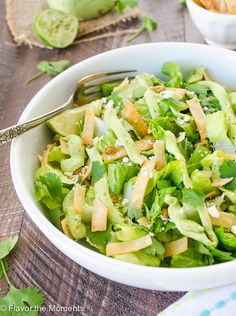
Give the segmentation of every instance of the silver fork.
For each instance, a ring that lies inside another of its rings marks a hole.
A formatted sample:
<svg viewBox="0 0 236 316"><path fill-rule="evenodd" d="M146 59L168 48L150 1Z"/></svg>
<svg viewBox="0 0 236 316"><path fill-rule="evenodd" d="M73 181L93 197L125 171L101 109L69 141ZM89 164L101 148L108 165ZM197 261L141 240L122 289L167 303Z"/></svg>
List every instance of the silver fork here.
<svg viewBox="0 0 236 316"><path fill-rule="evenodd" d="M122 71L117 71L102 73L93 74L85 77L78 81L73 92L66 102L62 105L56 109L47 113L32 119L1 130L0 131L0 145L6 142L11 140L16 137L43 123L68 109L86 104L95 100L102 96L102 85L106 83L121 82L126 76L121 76L129 73L136 72L136 70L124 70ZM132 76L127 78L133 78Z"/></svg>

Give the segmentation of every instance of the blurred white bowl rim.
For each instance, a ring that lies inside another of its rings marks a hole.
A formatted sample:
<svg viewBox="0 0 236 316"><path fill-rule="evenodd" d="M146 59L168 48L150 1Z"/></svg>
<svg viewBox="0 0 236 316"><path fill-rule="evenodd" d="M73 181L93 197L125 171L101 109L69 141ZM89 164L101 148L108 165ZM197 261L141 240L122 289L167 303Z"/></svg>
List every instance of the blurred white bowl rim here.
<svg viewBox="0 0 236 316"><path fill-rule="evenodd" d="M38 127L15 139L12 143L10 161L13 182L18 196L26 211L36 225L48 239L52 243L67 256L84 267L106 278L125 284L141 288L157 290L171 290L175 291L196 290L220 286L231 283L236 281L236 260L211 266L191 268L184 268L178 269L142 266L119 261L107 257L71 240L53 226L45 217L35 200L33 192L33 178L34 172L38 165L37 156L50 141L50 134L47 127L43 125ZM207 66L209 75L216 80L232 89L236 87L236 53L227 50L204 45L185 43L151 43L149 44L137 45L116 49L87 59L73 66L46 84L34 97L27 106L21 116L20 122L41 114L58 106L65 101L70 94L76 81L88 74L104 71L127 69L136 69L140 72L147 72L159 75L163 61L175 61L181 65L184 75L200 64Z"/></svg>
<svg viewBox="0 0 236 316"><path fill-rule="evenodd" d="M194 2L194 0L186 0L188 9L192 19L194 23L199 30L202 34L207 43L211 45L231 49L236 49L236 15L229 14L225 14L213 12L201 7Z"/></svg>

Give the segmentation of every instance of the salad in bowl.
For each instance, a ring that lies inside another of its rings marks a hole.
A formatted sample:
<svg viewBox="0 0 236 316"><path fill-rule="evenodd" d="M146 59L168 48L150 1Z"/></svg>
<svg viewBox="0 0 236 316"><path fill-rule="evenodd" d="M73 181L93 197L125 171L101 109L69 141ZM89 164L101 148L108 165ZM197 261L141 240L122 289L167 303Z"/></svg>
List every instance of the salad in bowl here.
<svg viewBox="0 0 236 316"><path fill-rule="evenodd" d="M88 104L68 111L50 120L47 125L53 133L50 143L40 157L40 167L36 170L34 181L35 197L42 206L48 219L69 238L78 241L85 240L92 248L105 255L119 260L142 265L179 268L204 266L236 259L236 117L234 111L236 104L236 92L229 91L209 78L204 67L200 65L184 79L179 64L168 61L161 66L165 80L148 73L140 74L132 79L105 84L103 88L104 97Z"/></svg>

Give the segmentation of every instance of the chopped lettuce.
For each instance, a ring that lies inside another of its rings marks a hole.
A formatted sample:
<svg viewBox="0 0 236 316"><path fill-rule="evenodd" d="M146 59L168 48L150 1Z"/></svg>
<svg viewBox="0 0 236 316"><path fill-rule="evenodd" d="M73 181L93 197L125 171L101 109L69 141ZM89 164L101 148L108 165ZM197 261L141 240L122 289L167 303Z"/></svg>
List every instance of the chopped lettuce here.
<svg viewBox="0 0 236 316"><path fill-rule="evenodd" d="M64 216L64 213L62 208L62 204L66 194L69 190L63 187L63 184L60 179L56 174L52 173L47 173L47 174L36 177L35 182L35 197L40 203L46 207L47 211L47 215L51 221L57 228L61 229L61 221Z"/></svg>
<svg viewBox="0 0 236 316"><path fill-rule="evenodd" d="M158 104L160 101L160 96L152 90L151 89L147 89L144 95L144 98L146 102L149 112L152 118L159 116L160 112Z"/></svg>
<svg viewBox="0 0 236 316"><path fill-rule="evenodd" d="M236 147L236 117L233 110L228 93L226 91L223 87L216 83L211 81L201 81L200 83L201 85L210 89L215 97L218 99L222 110L226 113L227 119L229 123L229 137L232 142L234 146L235 149Z"/></svg>
<svg viewBox="0 0 236 316"><path fill-rule="evenodd" d="M222 247L229 251L236 251L236 235L233 235L235 234L229 232L225 232L223 227L218 227L214 229L217 236Z"/></svg>
<svg viewBox="0 0 236 316"><path fill-rule="evenodd" d="M225 161L220 167L220 174L222 178L231 178L233 177L232 181L225 185L225 188L229 190L236 190L236 162L234 161Z"/></svg>
<svg viewBox="0 0 236 316"><path fill-rule="evenodd" d="M187 78L186 82L189 84L197 82L203 79L204 78L205 68L206 67L204 67L200 65L201 66L199 66L191 72L190 76Z"/></svg>
<svg viewBox="0 0 236 316"><path fill-rule="evenodd" d="M110 220L112 224L119 224L123 222L124 221L122 216L118 209L114 205L111 199L109 192L108 180L106 171L105 173L104 171L103 176L99 178L99 180L94 183L94 186L95 198L99 200L107 207L108 211L108 217ZM90 148L92 149L87 149L87 153L89 157L92 162L98 162L102 167L103 165L102 159L98 151L94 148Z"/></svg>
<svg viewBox="0 0 236 316"><path fill-rule="evenodd" d="M192 267L209 265L214 263L214 259L210 251L202 243L192 240L190 240L188 250L178 255L174 255L171 260L171 267L180 268Z"/></svg>
<svg viewBox="0 0 236 316"><path fill-rule="evenodd" d="M226 121L226 117L224 112L223 111L220 111L207 115L207 131L208 137L213 144L216 150L222 150L226 152L226 153L233 154L235 153L235 149L231 141L227 135L228 131L228 122Z"/></svg>
<svg viewBox="0 0 236 316"><path fill-rule="evenodd" d="M145 157L140 154L133 141L130 135L122 124L115 111L115 110L111 109L107 109L104 114L104 121L107 126L111 129L113 130L119 140L126 150L127 153L131 161L135 163L136 164L142 164L145 159Z"/></svg>
<svg viewBox="0 0 236 316"><path fill-rule="evenodd" d="M177 88L181 86L183 82L183 76L180 67L177 63L173 62L165 62L162 67L162 74L163 74L171 78L169 82L168 81L167 86Z"/></svg>
<svg viewBox="0 0 236 316"><path fill-rule="evenodd" d="M68 143L68 151L70 158L65 159L61 160L61 168L63 172L73 172L78 169L84 165L85 157L85 149L82 140L79 136L75 135L70 135L64 138Z"/></svg>
<svg viewBox="0 0 236 316"><path fill-rule="evenodd" d="M196 169L192 172L191 176L192 184L193 184L193 188L198 189L200 189L202 192L207 193L212 191L212 187L210 177L212 173L210 172L212 171L204 170L200 170Z"/></svg>
<svg viewBox="0 0 236 316"><path fill-rule="evenodd" d="M111 129L107 129L105 133L101 136L97 138L97 140L94 145L100 153L103 153L105 148L115 146L115 145L117 138L113 131Z"/></svg>
<svg viewBox="0 0 236 316"><path fill-rule="evenodd" d="M121 193L124 183L135 176L138 173L139 169L137 165L131 163L117 162L108 165L108 180L109 184L110 192L117 195Z"/></svg>
<svg viewBox="0 0 236 316"><path fill-rule="evenodd" d="M215 246L215 240L213 241L209 239L204 230L204 227L192 220L187 219L187 217L184 212L183 208L180 205L177 198L170 196L172 195L167 195L165 198L165 202L169 205L168 210L169 216L172 221L173 221L177 228L183 235L198 241L202 243L207 246ZM206 223L208 227L208 222L206 222ZM210 233L210 228L209 231Z"/></svg>
<svg viewBox="0 0 236 316"><path fill-rule="evenodd" d="M209 154L210 154L210 150L203 146L198 144L190 157L188 161L187 166L188 171L190 174L196 169L200 169L201 167L201 160Z"/></svg>
<svg viewBox="0 0 236 316"><path fill-rule="evenodd" d="M65 216L67 220L69 230L74 239L77 240L84 238L86 233L86 228L82 221L81 214L77 213L73 206L74 191L74 187L66 196L63 202L63 210L65 214Z"/></svg>
<svg viewBox="0 0 236 316"><path fill-rule="evenodd" d="M183 179L184 185L187 187L192 187L191 179L189 177L187 170L186 161L184 157L181 153L177 145L177 141L175 135L169 131L165 131L164 134L165 134L165 138L166 150L170 153L174 155L176 159L177 160L181 161L182 165Z"/></svg>

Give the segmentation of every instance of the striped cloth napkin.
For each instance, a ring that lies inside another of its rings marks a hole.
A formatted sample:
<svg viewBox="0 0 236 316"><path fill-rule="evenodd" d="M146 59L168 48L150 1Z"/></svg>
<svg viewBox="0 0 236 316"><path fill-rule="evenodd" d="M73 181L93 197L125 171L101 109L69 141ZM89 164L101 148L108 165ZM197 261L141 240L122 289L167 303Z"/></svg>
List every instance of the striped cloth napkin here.
<svg viewBox="0 0 236 316"><path fill-rule="evenodd" d="M162 312L157 315L160 316L236 316L236 283L230 285L213 289L190 292L188 293L179 300L170 306Z"/></svg>

